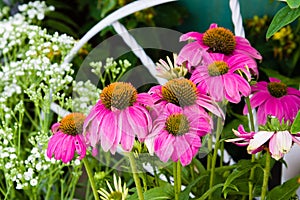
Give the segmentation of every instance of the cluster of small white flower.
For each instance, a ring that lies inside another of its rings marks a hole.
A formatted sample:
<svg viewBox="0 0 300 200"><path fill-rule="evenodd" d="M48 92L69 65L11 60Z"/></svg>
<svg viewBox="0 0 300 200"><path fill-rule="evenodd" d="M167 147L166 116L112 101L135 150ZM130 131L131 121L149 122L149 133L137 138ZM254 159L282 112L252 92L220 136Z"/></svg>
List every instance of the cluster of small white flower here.
<svg viewBox="0 0 300 200"><path fill-rule="evenodd" d="M71 104L72 104L73 111L82 112L80 113L88 114L88 113L92 107L97 101L99 99L99 95L101 92L101 90L94 85L90 80L89 80L85 82L81 81L75 82L77 81L73 81L73 94L72 99L69 99Z"/></svg>
<svg viewBox="0 0 300 200"><path fill-rule="evenodd" d="M6 10L2 11L0 17L0 75L1 79L0 86L0 161L0 171L2 171L9 187L14 187L17 189L28 189L31 187L37 187L41 181L46 179L50 172L54 170L56 165L67 166L58 161L47 157L45 153L49 136L49 123L40 122L38 117L36 116L39 110L50 110L50 105L49 101L57 100L63 93L58 91L66 90L73 81L72 75L74 72L70 65L65 65L61 64L64 58L75 44L75 40L71 37L65 34L61 35L57 33L51 34L47 33L47 30L32 24L33 20L40 20L44 18L45 12L55 9L52 7L47 7L45 2L37 1L18 6L20 12L14 15L6 18L1 16L5 15ZM75 160L68 164L76 167L81 164L79 160ZM27 137L25 143L21 142L22 139L20 135L24 132ZM28 131L28 121L32 122L32 127ZM26 118L26 122L22 121L24 115ZM27 144L25 148L21 145Z"/></svg>
<svg viewBox="0 0 300 200"><path fill-rule="evenodd" d="M49 11L54 11L55 8L52 6L47 6L45 2L43 1L33 1L35 2L30 2L27 4L23 4L18 6L18 9L22 14L30 19L34 19L36 18L38 20L43 20L45 16L45 13Z"/></svg>

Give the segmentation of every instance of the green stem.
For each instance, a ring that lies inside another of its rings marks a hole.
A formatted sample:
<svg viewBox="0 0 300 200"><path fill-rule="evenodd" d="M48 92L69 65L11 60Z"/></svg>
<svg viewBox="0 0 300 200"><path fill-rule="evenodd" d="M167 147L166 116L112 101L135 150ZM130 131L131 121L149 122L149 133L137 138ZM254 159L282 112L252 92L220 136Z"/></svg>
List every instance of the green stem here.
<svg viewBox="0 0 300 200"><path fill-rule="evenodd" d="M212 154L212 134L209 134L208 137L208 149L209 153L207 157L207 170L210 170L211 166Z"/></svg>
<svg viewBox="0 0 300 200"><path fill-rule="evenodd" d="M92 171L88 162L87 158L83 158L83 162L89 179L89 183L90 182L94 197L95 200L99 200L99 198L96 187L94 179L92 172Z"/></svg>
<svg viewBox="0 0 300 200"><path fill-rule="evenodd" d="M263 184L261 194L261 200L265 200L268 189L268 183L271 167L271 156L269 151L267 151L266 154L266 164L264 170Z"/></svg>
<svg viewBox="0 0 300 200"><path fill-rule="evenodd" d="M245 97L245 99L249 115L250 123L250 131L255 131L254 120L253 116L252 109L250 102L250 98L249 97ZM254 168L251 168L249 180L248 184L249 196L249 200L252 200L253 198L253 186L254 172ZM252 155L251 158L251 162L255 162L255 155Z"/></svg>
<svg viewBox="0 0 300 200"><path fill-rule="evenodd" d="M178 179L179 178L178 175L178 166L177 162L174 162L173 165L173 170L174 186L174 196L175 200L179 200L179 197L180 191L178 187L179 182ZM179 160L178 162L180 162Z"/></svg>
<svg viewBox="0 0 300 200"><path fill-rule="evenodd" d="M222 127L222 118L219 117L217 122L216 139L215 146L212 159L210 173L210 183L209 188L212 188L214 185L214 177L216 165L217 157L218 150L220 145L220 138ZM212 199L212 192L209 196L209 199Z"/></svg>
<svg viewBox="0 0 300 200"><path fill-rule="evenodd" d="M180 195L181 189L181 164L179 160L178 159L177 166L177 172L176 177L177 175L177 185L178 197Z"/></svg>
<svg viewBox="0 0 300 200"><path fill-rule="evenodd" d="M137 167L135 162L135 158L134 158L132 153L129 153L127 154L130 162L131 168L133 175L133 176L135 183L139 199L140 200L144 200L143 192L142 187L140 181L140 179L138 175Z"/></svg>
<svg viewBox="0 0 300 200"><path fill-rule="evenodd" d="M222 140L220 150L221 150L220 163L220 167L224 166L223 165L224 157L224 150L225 146L224 148L224 143Z"/></svg>
<svg viewBox="0 0 300 200"><path fill-rule="evenodd" d="M246 102L249 115L250 123L250 129L251 131L255 131L254 120L253 116L252 109L250 102L250 98L249 97L245 97L245 100Z"/></svg>
<svg viewBox="0 0 300 200"><path fill-rule="evenodd" d="M254 172L255 168L251 168L249 179L248 185L249 193L249 200L252 200L253 198L253 184L254 174L255 176ZM251 161L252 163L255 162L256 159L254 154L252 154L251 157Z"/></svg>

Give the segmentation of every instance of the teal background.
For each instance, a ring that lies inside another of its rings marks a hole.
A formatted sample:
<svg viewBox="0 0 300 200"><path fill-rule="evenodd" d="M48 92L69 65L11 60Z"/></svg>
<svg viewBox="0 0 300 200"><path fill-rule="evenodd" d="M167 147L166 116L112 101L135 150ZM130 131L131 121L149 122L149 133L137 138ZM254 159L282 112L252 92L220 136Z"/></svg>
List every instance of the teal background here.
<svg viewBox="0 0 300 200"><path fill-rule="evenodd" d="M179 26L179 30L183 32L192 31L204 32L208 28L211 23L216 23L220 26L233 30L233 25L231 19L231 12L229 6L229 0L179 0L179 3L188 9L189 15L188 19L184 20L183 25ZM241 13L243 18L243 20L251 18L255 15L261 17L266 14L269 16L274 16L275 13L287 3L280 2L276 0L239 0Z"/></svg>

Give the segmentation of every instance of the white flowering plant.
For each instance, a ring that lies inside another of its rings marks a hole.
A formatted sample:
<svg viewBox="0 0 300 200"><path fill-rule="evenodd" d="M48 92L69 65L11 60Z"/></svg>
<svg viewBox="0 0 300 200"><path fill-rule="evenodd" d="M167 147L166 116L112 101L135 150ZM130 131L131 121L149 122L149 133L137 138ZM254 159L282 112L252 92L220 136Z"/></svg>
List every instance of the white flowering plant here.
<svg viewBox="0 0 300 200"><path fill-rule="evenodd" d="M87 58L88 66L81 60L83 67L78 69L66 61L77 41L67 34L51 33L40 25L47 13L55 10L54 6L48 6L44 1L36 1L18 6L18 12L12 15L8 6L0 9L0 141L0 199L97 199L111 200L194 199L253 199L257 197L270 200L279 195L286 200L296 198L295 192L300 184L299 175L270 191L268 187L270 171L276 161L284 162L284 155L288 153L294 144L300 144L300 113L300 91L285 84L278 79L271 77L269 81L258 81L259 68L256 61L262 59L262 55L244 38L234 35L230 30L213 23L205 33L189 32L180 36L180 42L187 41L186 45L173 51L173 58L159 59L156 65L156 74L164 83L152 83L153 79L145 80L149 74L137 67L126 59L109 57L99 62L99 51ZM235 161L228 156L225 146L228 141L248 149L240 149L252 154L251 158ZM156 35L154 29L145 29L140 33L145 36L150 47L155 46L148 34ZM243 114L235 112L232 108L240 103L245 100ZM107 1L104 7L124 5L126 1ZM112 52L118 52L118 43L114 43ZM288 6L300 6L292 1L287 1ZM226 115L238 119L225 121ZM168 38L178 34L168 32ZM256 108L257 120L253 115ZM255 119L261 126L255 126ZM226 163L225 154L230 158ZM287 21L278 25L286 25Z"/></svg>

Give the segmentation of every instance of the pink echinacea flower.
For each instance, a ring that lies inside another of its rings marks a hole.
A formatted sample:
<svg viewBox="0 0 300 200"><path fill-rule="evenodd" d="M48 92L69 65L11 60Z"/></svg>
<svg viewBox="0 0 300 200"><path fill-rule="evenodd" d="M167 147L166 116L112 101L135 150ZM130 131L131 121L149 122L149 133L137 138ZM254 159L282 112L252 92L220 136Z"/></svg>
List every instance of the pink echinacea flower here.
<svg viewBox="0 0 300 200"><path fill-rule="evenodd" d="M188 112L181 108L173 104L167 104L166 107L154 121L153 124L153 128L150 134L146 137L145 143L151 154L155 153L159 157L161 161L166 162L170 159L176 162L179 160L183 166L189 165L192 159L196 154L201 146L201 137L207 134L210 130L210 126L209 121L200 109L196 109L188 111Z"/></svg>
<svg viewBox="0 0 300 200"><path fill-rule="evenodd" d="M83 127L87 142L94 150L99 142L102 148L106 153L109 149L112 154L115 154L118 145L121 144L124 151L131 151L136 135L142 143L152 127L152 120L148 111L147 106L151 106L152 102L152 99L150 95L146 93L142 93L138 94L136 89L129 83L120 82L116 82L105 87L100 95L100 99L91 110L84 123Z"/></svg>
<svg viewBox="0 0 300 200"><path fill-rule="evenodd" d="M280 82L280 80L273 78L269 78L270 82L261 81L252 86L252 91L253 95L250 99L250 103L252 108L257 108L257 116L258 124L263 125L267 122L268 116L273 116L279 119L279 121L285 120L285 121L289 120L292 123L296 115L300 108L300 91L296 89L291 87L287 87L284 83ZM247 108L245 105L244 110L244 114L249 113Z"/></svg>
<svg viewBox="0 0 300 200"><path fill-rule="evenodd" d="M244 38L239 36L235 36L231 31L227 29L222 27L218 27L214 22L205 33L191 32L185 34L180 37L180 41L184 41L192 39L194 41L185 45L181 50L178 56L177 62L180 64L187 61L188 66L196 66L201 64L202 59L203 55L203 51L210 53L220 53L228 56L241 55L245 55L251 58L257 59L261 60L262 58L260 54L257 50L252 47L248 40ZM254 76L258 74L257 68L252 68Z"/></svg>
<svg viewBox="0 0 300 200"><path fill-rule="evenodd" d="M53 124L51 128L53 134L48 142L47 155L50 159L54 155L55 160L62 160L62 162L66 163L72 160L74 156L75 151L80 155L79 159L85 158L86 153L86 145L84 142L84 138L82 134L82 130L83 124L85 117L82 113L71 113L63 118L60 122Z"/></svg>
<svg viewBox="0 0 300 200"><path fill-rule="evenodd" d="M198 66L192 74L191 79L196 84L204 91L210 95L214 100L218 102L222 101L226 99L230 102L235 103L239 103L241 100L241 96L249 96L251 91L250 85L238 72L238 71L242 72L248 76L247 71L244 69L248 62L253 62L250 60L245 59L245 62L240 62L239 57L246 57L242 55L237 55L229 57L223 54L215 53L205 58L204 63L207 63L202 66Z"/></svg>

